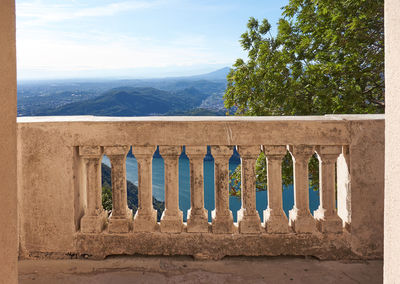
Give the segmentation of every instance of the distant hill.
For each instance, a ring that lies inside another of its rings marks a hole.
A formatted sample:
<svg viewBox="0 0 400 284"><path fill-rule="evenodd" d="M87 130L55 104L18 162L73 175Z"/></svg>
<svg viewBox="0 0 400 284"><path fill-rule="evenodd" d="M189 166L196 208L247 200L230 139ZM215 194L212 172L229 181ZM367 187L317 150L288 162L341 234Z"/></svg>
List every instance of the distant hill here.
<svg viewBox="0 0 400 284"><path fill-rule="evenodd" d="M230 67L225 67L209 73L192 76L187 77L187 79L208 80L209 81L226 81L228 73L229 73L230 69Z"/></svg>
<svg viewBox="0 0 400 284"><path fill-rule="evenodd" d="M138 207L138 187L131 182L127 180L127 198L128 206L133 212L134 215ZM109 189L111 188L111 168L104 164L102 164L102 186ZM157 218L159 222L161 215L165 207L165 203L156 199L153 196L153 206L157 211Z"/></svg>
<svg viewBox="0 0 400 284"><path fill-rule="evenodd" d="M176 91L194 87L201 92L209 95L216 92L223 93L226 87L226 80L207 80L194 77L175 77L159 79L151 79L133 80L127 79L113 82L115 85L115 87L121 86L136 87L149 87L158 89L170 92L174 92Z"/></svg>
<svg viewBox="0 0 400 284"><path fill-rule="evenodd" d="M164 115L168 116L225 116L225 113L227 113L223 110L216 110L201 108L195 108L195 109L180 111L175 111L169 112Z"/></svg>
<svg viewBox="0 0 400 284"><path fill-rule="evenodd" d="M170 112L188 110L198 107L204 99L209 96L192 87L182 89L172 92L165 91L149 87L120 87L109 90L97 97L86 100L63 105L59 107L50 109L42 109L33 114L38 116L61 115L86 115L109 116L135 116L162 115Z"/></svg>
<svg viewBox="0 0 400 284"><path fill-rule="evenodd" d="M226 76L230 69L226 67L209 73L191 76L145 79L115 79L111 78L50 80L34 81L18 81L18 116L57 115L73 115L86 114L112 116L164 115L171 112L187 112L198 108L211 110L207 115L214 115L214 111L224 111L223 95L226 88ZM126 91L129 95L117 104L115 91L120 92ZM129 97L133 98L132 90L136 88L136 95L144 94L149 97L130 101ZM154 104L159 106L158 110L149 111L149 109L139 105ZM204 110L197 110L194 114L202 113ZM138 105L132 105L132 101L136 101Z"/></svg>

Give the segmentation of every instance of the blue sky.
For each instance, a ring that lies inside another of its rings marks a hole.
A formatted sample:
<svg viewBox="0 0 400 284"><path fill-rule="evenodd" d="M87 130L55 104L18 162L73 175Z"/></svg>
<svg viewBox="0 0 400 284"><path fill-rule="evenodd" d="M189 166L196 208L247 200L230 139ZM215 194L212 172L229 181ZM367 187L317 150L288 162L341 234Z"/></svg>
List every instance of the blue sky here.
<svg viewBox="0 0 400 284"><path fill-rule="evenodd" d="M219 68L232 65L236 59L246 57L239 44L240 35L245 31L248 19L252 16L258 19L266 18L271 22L275 34L277 22L281 14L281 9L289 0L146 0L123 0L117 1L95 0L16 0L18 79L70 78L79 77L156 77L199 74L215 70Z"/></svg>

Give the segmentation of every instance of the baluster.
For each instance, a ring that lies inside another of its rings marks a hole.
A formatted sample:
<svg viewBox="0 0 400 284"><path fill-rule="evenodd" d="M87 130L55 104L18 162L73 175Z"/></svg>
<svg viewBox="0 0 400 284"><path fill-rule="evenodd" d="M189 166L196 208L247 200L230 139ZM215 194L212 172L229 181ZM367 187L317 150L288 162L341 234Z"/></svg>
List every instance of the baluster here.
<svg viewBox="0 0 400 284"><path fill-rule="evenodd" d="M229 209L229 160L232 154L233 146L211 146L212 154L214 158L215 186L215 210L212 211L212 229L213 233L233 233L233 217L232 213Z"/></svg>
<svg viewBox="0 0 400 284"><path fill-rule="evenodd" d="M292 226L296 233L312 233L316 231L316 226L315 221L309 210L309 183L308 164L310 158L314 152L314 147L306 145L297 145L295 146L290 146L289 149L293 159L294 181L294 205L293 209L289 211L289 225Z"/></svg>
<svg viewBox="0 0 400 284"><path fill-rule="evenodd" d="M289 232L288 220L283 210L282 193L282 160L286 154L287 151L286 146L263 146L264 153L266 154L267 163L268 199L268 208L264 212L264 221L267 233L285 233Z"/></svg>
<svg viewBox="0 0 400 284"><path fill-rule="evenodd" d="M260 146L239 146L238 151L241 157L241 192L242 208L238 211L238 215L239 233L261 233L261 223L259 215L256 209L256 177L255 168L257 159L260 153Z"/></svg>
<svg viewBox="0 0 400 284"><path fill-rule="evenodd" d="M190 180L191 202L191 207L188 211L187 230L189 232L208 232L208 215L207 211L204 207L204 186L203 167L203 163L204 157L207 152L207 148L204 146L186 146L186 153L189 158L190 162Z"/></svg>
<svg viewBox="0 0 400 284"><path fill-rule="evenodd" d="M134 232L150 232L155 231L156 226L157 222L157 211L153 207L152 184L152 163L153 155L156 149L156 146L134 146L132 149L133 154L134 154L137 161L138 167L138 182L139 206L134 218Z"/></svg>
<svg viewBox="0 0 400 284"><path fill-rule="evenodd" d="M106 223L107 217L107 212L103 209L102 202L101 168L102 148L99 146L79 146L79 155L83 158L86 172L86 198L87 203L84 215L81 220L81 232L88 233L100 233L103 229Z"/></svg>
<svg viewBox="0 0 400 284"><path fill-rule="evenodd" d="M316 151L318 155L319 163L320 185L320 205L318 209L314 211L314 216L317 222L318 229L322 232L340 233L343 229L342 219L338 216L335 204L335 164L342 151L342 146L317 146Z"/></svg>
<svg viewBox="0 0 400 284"><path fill-rule="evenodd" d="M128 208L127 203L127 194L126 171L126 156L129 150L130 146L111 146L107 147L104 147L104 153L109 157L111 164L112 192L112 213L109 220L108 231L111 233L127 233L132 227L132 211Z"/></svg>
<svg viewBox="0 0 400 284"><path fill-rule="evenodd" d="M182 231L183 227L183 214L179 207L179 157L181 153L181 147L177 146L160 146L159 148L161 156L163 157L165 165L165 210L162 215L160 224L161 232L166 232L177 233Z"/></svg>

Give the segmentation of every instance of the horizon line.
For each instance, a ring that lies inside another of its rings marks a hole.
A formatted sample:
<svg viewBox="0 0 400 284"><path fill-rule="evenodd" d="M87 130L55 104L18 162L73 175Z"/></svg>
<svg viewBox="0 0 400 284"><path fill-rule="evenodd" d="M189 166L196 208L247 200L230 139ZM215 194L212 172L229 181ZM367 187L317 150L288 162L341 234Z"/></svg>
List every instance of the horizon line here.
<svg viewBox="0 0 400 284"><path fill-rule="evenodd" d="M158 75L152 76L152 75L140 77L141 76L117 75L90 76L84 77L85 76L79 77L52 77L32 78L26 77L18 78L17 74L17 82L28 81L68 81L75 80L79 81L108 80L143 80L162 79L187 78L201 76L205 75L226 69L230 69L233 67L227 66L216 69L212 69L211 71L193 74L191 75L162 75L156 76ZM178 72L182 74L186 71Z"/></svg>

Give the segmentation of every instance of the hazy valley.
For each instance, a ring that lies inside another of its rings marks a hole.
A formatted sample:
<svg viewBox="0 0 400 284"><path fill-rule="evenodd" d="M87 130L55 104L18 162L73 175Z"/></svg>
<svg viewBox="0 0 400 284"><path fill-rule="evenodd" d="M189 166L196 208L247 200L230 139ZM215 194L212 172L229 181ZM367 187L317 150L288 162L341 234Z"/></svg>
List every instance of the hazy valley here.
<svg viewBox="0 0 400 284"><path fill-rule="evenodd" d="M21 81L18 85L18 116L79 115L120 116L178 115L224 115L225 111L222 98L226 85L226 78L229 68L225 68L206 74L187 77L178 77L154 79L134 79L114 80L110 79L98 80L91 79L83 80Z"/></svg>

